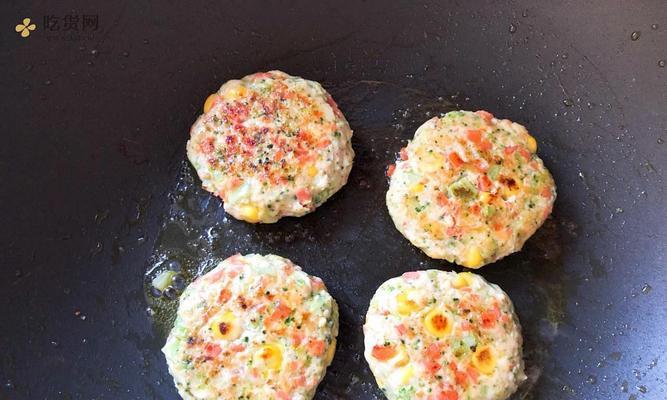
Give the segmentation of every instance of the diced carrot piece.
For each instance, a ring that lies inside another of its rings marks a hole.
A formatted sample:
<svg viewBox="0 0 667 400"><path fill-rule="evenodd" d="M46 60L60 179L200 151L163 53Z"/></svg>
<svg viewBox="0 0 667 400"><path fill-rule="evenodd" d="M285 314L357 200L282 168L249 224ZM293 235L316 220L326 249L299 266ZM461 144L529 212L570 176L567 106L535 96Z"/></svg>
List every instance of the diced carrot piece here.
<svg viewBox="0 0 667 400"><path fill-rule="evenodd" d="M531 159L531 154L528 150L523 147L519 147L518 150L521 155L522 156L523 156L526 161L530 161Z"/></svg>
<svg viewBox="0 0 667 400"><path fill-rule="evenodd" d="M484 174L485 175L480 175L477 181L477 185L479 189L479 190L487 192L490 191L492 184L491 180Z"/></svg>
<svg viewBox="0 0 667 400"><path fill-rule="evenodd" d="M404 324L400 324L396 326L396 328L398 332L401 336L406 334L407 332L407 328Z"/></svg>
<svg viewBox="0 0 667 400"><path fill-rule="evenodd" d="M459 236L463 233L461 228L459 227L454 226L447 228L446 232L448 236Z"/></svg>
<svg viewBox="0 0 667 400"><path fill-rule="evenodd" d="M281 390L276 392L276 395L279 400L290 400L291 398L287 392Z"/></svg>
<svg viewBox="0 0 667 400"><path fill-rule="evenodd" d="M455 152L451 152L448 156L449 160L455 168L461 167L464 163L464 162L459 155Z"/></svg>
<svg viewBox="0 0 667 400"><path fill-rule="evenodd" d="M407 281L414 280L416 279L420 276L420 272L418 271L410 271L402 274L402 278Z"/></svg>
<svg viewBox="0 0 667 400"><path fill-rule="evenodd" d="M395 356L397 352L395 347L391 346L381 346L375 345L373 348L371 353L373 357L381 361L385 361L390 359Z"/></svg>
<svg viewBox="0 0 667 400"><path fill-rule="evenodd" d="M209 154L213 152L215 149L215 140L214 138L209 136L200 142L200 147L201 151L205 154Z"/></svg>
<svg viewBox="0 0 667 400"><path fill-rule="evenodd" d="M325 139L318 143L317 147L321 149L325 148L331 144L331 140L327 139Z"/></svg>
<svg viewBox="0 0 667 400"><path fill-rule="evenodd" d="M218 302L222 304L226 303L231 297L231 291L225 288L220 291L218 298Z"/></svg>
<svg viewBox="0 0 667 400"><path fill-rule="evenodd" d="M447 390L440 392L437 397L436 400L458 400L459 397L457 392L453 390Z"/></svg>
<svg viewBox="0 0 667 400"><path fill-rule="evenodd" d="M298 330L294 330L292 333L291 337L292 343L295 347L296 346L300 345L304 338L304 334L302 333Z"/></svg>
<svg viewBox="0 0 667 400"><path fill-rule="evenodd" d="M231 351L236 352L240 352L244 350L245 349L245 345L240 343L237 343L233 344L229 347Z"/></svg>
<svg viewBox="0 0 667 400"><path fill-rule="evenodd" d="M487 124L491 122L491 121L494 117L492 114L487 111L483 110L480 110L476 112L476 114L483 118L487 123Z"/></svg>
<svg viewBox="0 0 667 400"><path fill-rule="evenodd" d="M517 150L518 146L505 146L504 151L505 155L510 155L514 153Z"/></svg>
<svg viewBox="0 0 667 400"><path fill-rule="evenodd" d="M469 364L466 368L466 371L473 383L477 383L479 375L479 374L475 368L470 365Z"/></svg>
<svg viewBox="0 0 667 400"><path fill-rule="evenodd" d="M387 169L386 173L387 177L391 177L395 171L396 167L396 165L394 164L390 164Z"/></svg>
<svg viewBox="0 0 667 400"><path fill-rule="evenodd" d="M306 384L306 377L303 375L301 375L298 377L293 381L295 386L298 387L304 387Z"/></svg>
<svg viewBox="0 0 667 400"><path fill-rule="evenodd" d="M447 205L449 201L447 197L443 192L439 192L437 195L437 201L438 205L443 206L443 207Z"/></svg>
<svg viewBox="0 0 667 400"><path fill-rule="evenodd" d="M424 353L426 358L430 360L438 360L441 356L442 346L439 342L434 342L429 345L426 349Z"/></svg>
<svg viewBox="0 0 667 400"><path fill-rule="evenodd" d="M456 384L465 387L467 387L468 383L468 377L467 373L464 372L459 370L457 370L454 372Z"/></svg>
<svg viewBox="0 0 667 400"><path fill-rule="evenodd" d="M481 143L482 139L482 130L468 130L466 133L467 138L478 146Z"/></svg>
<svg viewBox="0 0 667 400"><path fill-rule="evenodd" d="M342 113L339 108L337 104L329 94L327 94L327 98L326 100L327 102L331 107L336 115L342 115Z"/></svg>
<svg viewBox="0 0 667 400"><path fill-rule="evenodd" d="M441 368L441 364L437 362L429 360L424 361L424 366L427 372L433 375L434 374Z"/></svg>
<svg viewBox="0 0 667 400"><path fill-rule="evenodd" d="M483 328L491 328L495 326L497 321L500 316L500 310L496 304L493 308L485 311L481 314L482 324Z"/></svg>
<svg viewBox="0 0 667 400"><path fill-rule="evenodd" d="M482 326L485 328L492 328L497 325L496 324L496 320L494 314L488 311L484 311L482 314Z"/></svg>
<svg viewBox="0 0 667 400"><path fill-rule="evenodd" d="M215 271L205 275L205 280L209 282L215 282L222 278L225 274L225 270L223 269L216 269Z"/></svg>
<svg viewBox="0 0 667 400"><path fill-rule="evenodd" d="M311 199L311 194L309 190L304 188L297 189L296 196L299 203L304 204L310 201Z"/></svg>
<svg viewBox="0 0 667 400"><path fill-rule="evenodd" d="M478 146L480 150L484 151L488 151L489 150L492 148L492 144L489 140L483 139L479 144Z"/></svg>
<svg viewBox="0 0 667 400"><path fill-rule="evenodd" d="M546 198L550 198L552 195L552 191L550 187L545 185L540 194L541 194L542 197Z"/></svg>
<svg viewBox="0 0 667 400"><path fill-rule="evenodd" d="M211 357L214 358L218 356L221 352L222 350L220 346L216 344L212 343L208 343L204 348L204 352L207 357Z"/></svg>
<svg viewBox="0 0 667 400"><path fill-rule="evenodd" d="M400 157L400 159L404 161L408 160L408 155L406 147L402 147L399 153Z"/></svg>
<svg viewBox="0 0 667 400"><path fill-rule="evenodd" d="M320 278L316 277L310 277L310 281L311 283L312 289L316 291L322 290L326 287L325 286L323 282Z"/></svg>
<svg viewBox="0 0 667 400"><path fill-rule="evenodd" d="M488 167L483 164L481 160L475 160L472 164L475 170L479 173L486 173L488 169Z"/></svg>
<svg viewBox="0 0 667 400"><path fill-rule="evenodd" d="M324 341L317 339L310 339L306 347L309 354L310 354L314 356L320 356L324 353L325 349L325 345Z"/></svg>
<svg viewBox="0 0 667 400"><path fill-rule="evenodd" d="M291 314L292 310L288 307L282 303L279 303L278 305L271 315L264 320L264 325L267 326L273 322L279 320L283 320Z"/></svg>

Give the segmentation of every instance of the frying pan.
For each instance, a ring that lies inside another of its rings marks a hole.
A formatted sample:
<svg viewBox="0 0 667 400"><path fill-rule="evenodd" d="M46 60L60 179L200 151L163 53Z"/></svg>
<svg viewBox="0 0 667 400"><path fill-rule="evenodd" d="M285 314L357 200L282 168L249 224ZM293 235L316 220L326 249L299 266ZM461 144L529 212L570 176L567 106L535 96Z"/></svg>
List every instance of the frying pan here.
<svg viewBox="0 0 667 400"><path fill-rule="evenodd" d="M459 270L455 265L429 259L396 232L384 207L385 167L425 119L454 108L484 109L526 125L539 142L539 153L556 179L559 194L553 215L520 252L478 271L489 280L500 285L513 299L523 326L528 381L513 398L544 399L665 399L667 313L665 305L667 240L665 175L667 166L667 67L667 5L662 1L564 1L288 2L110 2L69 0L65 2L3 2L0 14L0 107L5 140L1 150L1 238L0 399L177 399L160 350L174 302L147 295L145 273L166 260L177 260L186 275L205 269L214 260L239 252L277 253L289 258L324 280L341 307L341 332L336 357L318 391L317 399L382 399L362 355L362 324L369 300L380 283L407 270L432 268ZM273 68L322 82L340 105L354 131L355 164L348 185L314 213L299 219L287 218L274 225L252 226L225 216L220 201L203 192L185 161L184 144L204 98L226 80ZM45 30L44 16L97 15L98 29L85 35ZM25 39L11 29L28 16L38 24Z"/></svg>

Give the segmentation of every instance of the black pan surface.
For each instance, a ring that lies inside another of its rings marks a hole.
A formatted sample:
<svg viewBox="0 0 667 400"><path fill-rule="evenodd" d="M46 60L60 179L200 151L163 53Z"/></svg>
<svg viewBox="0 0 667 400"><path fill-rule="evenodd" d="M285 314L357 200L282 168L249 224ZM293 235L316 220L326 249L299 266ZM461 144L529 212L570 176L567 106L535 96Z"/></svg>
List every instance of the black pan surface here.
<svg viewBox="0 0 667 400"><path fill-rule="evenodd" d="M424 120L453 108L484 109L526 125L540 143L539 153L557 181L558 197L553 216L521 251L479 272L502 287L514 301L524 329L528 381L513 398L556 399L665 399L667 312L665 305L667 243L665 174L667 166L667 6L663 1L532 2L528 1L367 2L179 2L4 2L0 10L0 106L5 142L1 149L0 209L3 222L0 259L5 278L1 280L0 399L178 399L160 350L174 301L155 300L145 292L145 274L164 260L178 260L189 275L235 252L277 253L292 259L307 271L323 278L341 308L341 331L336 358L318 392L317 399L382 399L362 355L362 320L370 298L380 283L407 270L433 268L458 271L458 267L426 258L394 229L384 205L386 166ZM311 216L253 227L225 216L219 201L203 191L185 160L184 147L189 127L200 111L203 99L224 81L271 68L323 82L353 126L356 160L348 185ZM66 16L97 16L98 30L75 33L63 27ZM38 27L25 39L12 28L28 16ZM59 16L59 31L46 29L44 17Z"/></svg>

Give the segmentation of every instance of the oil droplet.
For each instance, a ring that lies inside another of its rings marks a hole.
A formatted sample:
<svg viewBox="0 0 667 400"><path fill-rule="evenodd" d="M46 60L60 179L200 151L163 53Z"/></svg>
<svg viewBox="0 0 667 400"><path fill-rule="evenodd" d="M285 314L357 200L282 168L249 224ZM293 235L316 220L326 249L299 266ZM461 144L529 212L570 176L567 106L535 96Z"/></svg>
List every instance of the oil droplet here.
<svg viewBox="0 0 667 400"><path fill-rule="evenodd" d="M90 52L91 55L96 56L98 55L98 50L96 49L92 49Z"/></svg>
<svg viewBox="0 0 667 400"><path fill-rule="evenodd" d="M167 287L164 291L163 294L167 299L171 300L175 300L178 296L177 290L170 286L171 287Z"/></svg>
<svg viewBox="0 0 667 400"><path fill-rule="evenodd" d="M563 100L563 104L567 107L571 107L574 104L572 100L568 98Z"/></svg>
<svg viewBox="0 0 667 400"><path fill-rule="evenodd" d="M625 380L624 380L621 385L620 388L623 393L627 393L628 391L628 382Z"/></svg>
<svg viewBox="0 0 667 400"><path fill-rule="evenodd" d="M52 84L52 81L48 80L46 80L45 82L44 80L44 85L48 86Z"/></svg>
<svg viewBox="0 0 667 400"><path fill-rule="evenodd" d="M656 30L658 29L659 25L657 24L652 24L651 27L651 29Z"/></svg>
<svg viewBox="0 0 667 400"><path fill-rule="evenodd" d="M513 23L511 23L509 27L509 31L512 35L513 34L517 31L517 28L515 24Z"/></svg>
<svg viewBox="0 0 667 400"><path fill-rule="evenodd" d="M664 143L664 139L660 138L658 138L657 141L658 144L662 144Z"/></svg>
<svg viewBox="0 0 667 400"><path fill-rule="evenodd" d="M621 357L622 357L622 353L620 352L613 352L609 354L609 358L610 358L615 361L620 361Z"/></svg>
<svg viewBox="0 0 667 400"><path fill-rule="evenodd" d="M632 41L636 41L640 38L641 34L641 32L639 31L633 31L631 35L631 39Z"/></svg>
<svg viewBox="0 0 667 400"><path fill-rule="evenodd" d="M171 260L167 262L167 269L171 271L178 272L182 271L181 270L181 263L177 260Z"/></svg>
<svg viewBox="0 0 667 400"><path fill-rule="evenodd" d="M526 9L524 9L522 13L522 17L524 17L524 18L528 16L528 10Z"/></svg>
<svg viewBox="0 0 667 400"><path fill-rule="evenodd" d="M103 249L103 245L99 240L91 250L90 252L92 257L100 253Z"/></svg>
<svg viewBox="0 0 667 400"><path fill-rule="evenodd" d="M641 288L642 293L647 294L652 290L652 287L647 283Z"/></svg>
<svg viewBox="0 0 667 400"><path fill-rule="evenodd" d="M586 382L592 385L596 384L597 382L597 377L596 377L593 375L589 375L586 380Z"/></svg>
<svg viewBox="0 0 667 400"><path fill-rule="evenodd" d="M647 390L646 386L642 385L641 385L636 388L643 394L647 393L648 390Z"/></svg>
<svg viewBox="0 0 667 400"><path fill-rule="evenodd" d="M125 57L128 57L129 56L129 52L125 51L121 54Z"/></svg>
<svg viewBox="0 0 667 400"><path fill-rule="evenodd" d="M658 61L658 66L662 68L664 68L667 63L664 59Z"/></svg>

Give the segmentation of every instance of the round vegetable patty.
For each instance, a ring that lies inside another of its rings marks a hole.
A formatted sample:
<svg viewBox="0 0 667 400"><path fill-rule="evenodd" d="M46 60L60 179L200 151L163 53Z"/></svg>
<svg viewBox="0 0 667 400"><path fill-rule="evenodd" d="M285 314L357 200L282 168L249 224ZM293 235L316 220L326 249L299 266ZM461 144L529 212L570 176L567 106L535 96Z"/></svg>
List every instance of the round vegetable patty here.
<svg viewBox="0 0 667 400"><path fill-rule="evenodd" d="M498 286L488 283L484 278L468 272L460 273L426 270L406 273L381 285L371 300L364 327L365 357L379 385L389 400L425 399L430 400L462 400L471 399L502 400L510 396L525 378L522 356L522 339L519 323L509 298Z"/></svg>
<svg viewBox="0 0 667 400"><path fill-rule="evenodd" d="M551 212L556 195L555 183L537 153L537 142L522 125L506 120L498 120L486 111L455 111L428 121L418 128L412 141L401 151L399 160L389 168L390 184L386 198L388 210L398 230L411 242L432 258L443 259L471 268L478 268L521 249L524 243L543 223Z"/></svg>
<svg viewBox="0 0 667 400"><path fill-rule="evenodd" d="M205 189L223 199L225 210L234 217L252 223L272 223L284 216L301 216L312 211L345 185L352 166L354 154L351 144L352 132L347 121L332 98L319 83L291 76L278 70L265 73L258 73L227 82L205 101L204 111L191 128L187 149L188 158L197 171Z"/></svg>
<svg viewBox="0 0 667 400"><path fill-rule="evenodd" d="M298 400L311 399L334 355L338 330L338 311L336 303L319 278L308 275L290 261L278 255L235 255L221 262L218 266L189 285L181 296L176 320L163 349L172 376L180 394L185 399L255 399Z"/></svg>

